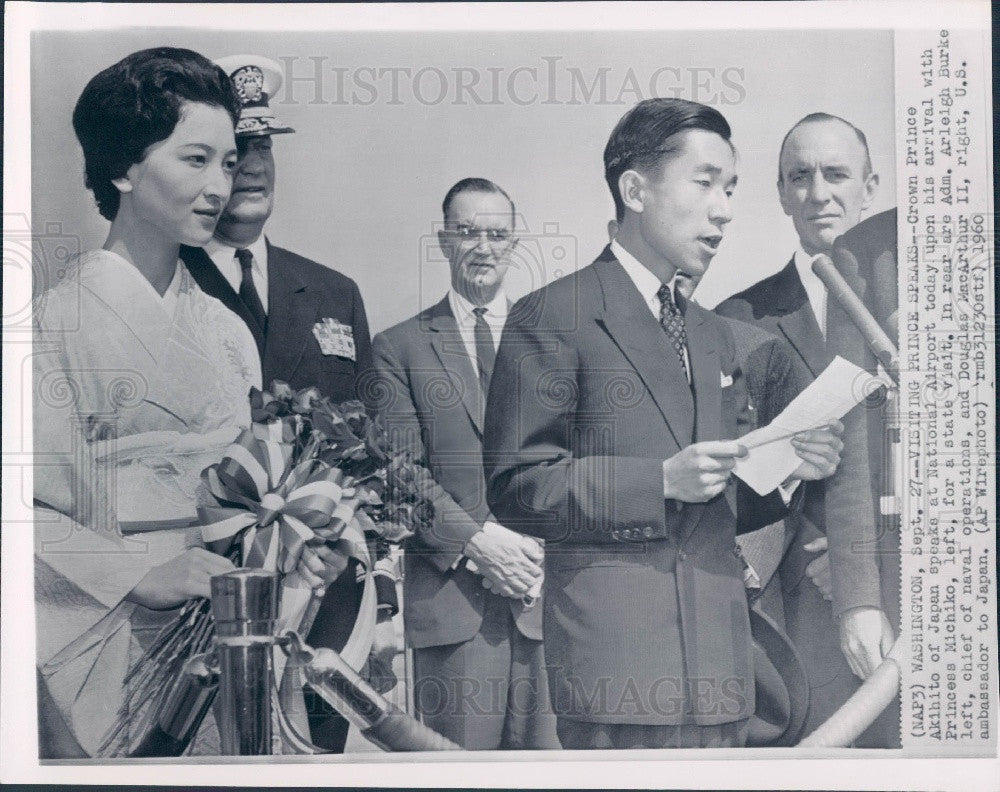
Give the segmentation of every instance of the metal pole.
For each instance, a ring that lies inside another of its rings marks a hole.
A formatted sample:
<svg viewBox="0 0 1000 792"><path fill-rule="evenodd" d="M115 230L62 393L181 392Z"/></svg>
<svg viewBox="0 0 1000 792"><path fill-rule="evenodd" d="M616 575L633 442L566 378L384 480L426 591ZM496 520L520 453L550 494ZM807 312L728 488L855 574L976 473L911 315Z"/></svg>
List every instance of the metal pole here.
<svg viewBox="0 0 1000 792"><path fill-rule="evenodd" d="M253 569L239 569L212 579L212 610L216 625L216 650L219 660L220 679L219 690L221 748L223 755L269 755L273 753L271 695L274 636L279 609L280 586L277 573Z"/></svg>

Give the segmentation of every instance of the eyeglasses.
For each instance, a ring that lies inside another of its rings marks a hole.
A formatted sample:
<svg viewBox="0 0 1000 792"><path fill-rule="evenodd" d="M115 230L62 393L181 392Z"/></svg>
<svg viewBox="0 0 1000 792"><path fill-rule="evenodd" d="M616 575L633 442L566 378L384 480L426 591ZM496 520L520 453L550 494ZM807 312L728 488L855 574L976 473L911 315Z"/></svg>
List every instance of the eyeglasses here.
<svg viewBox="0 0 1000 792"><path fill-rule="evenodd" d="M485 236L488 243L493 244L509 244L512 239L512 232L504 228L481 228L473 225L465 224L458 224L455 228L450 231L462 241L477 241Z"/></svg>

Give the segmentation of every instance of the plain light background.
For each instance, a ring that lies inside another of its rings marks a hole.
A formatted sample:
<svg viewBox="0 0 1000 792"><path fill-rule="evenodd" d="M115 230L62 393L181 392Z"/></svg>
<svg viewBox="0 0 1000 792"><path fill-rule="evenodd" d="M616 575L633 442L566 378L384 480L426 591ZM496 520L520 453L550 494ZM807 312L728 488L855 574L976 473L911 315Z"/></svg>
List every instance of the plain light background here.
<svg viewBox="0 0 1000 792"><path fill-rule="evenodd" d="M699 301L708 306L783 267L797 244L792 224L779 207L775 185L779 142L790 126L808 112L823 111L843 116L865 131L881 186L870 214L894 206L893 57L891 32L877 31L496 32L237 32L126 28L113 31L36 31L31 38L32 150L32 223L35 231L78 237L83 250L101 245L108 229L83 185L83 159L71 127L72 108L88 79L134 50L161 45L189 47L211 58L249 52L269 57L308 77L319 64L321 81L286 83L271 104L280 119L298 131L275 138L277 205L265 232L273 242L339 270L357 280L375 333L438 301L448 287L448 271L433 237L441 221L440 202L451 184L466 176L484 176L503 186L516 201L522 243L507 285L514 298L594 259L604 246L613 204L603 178L602 153L613 125L638 99L651 97L650 80L662 68L657 82L661 94L705 101L720 110L732 125L740 173L732 223L698 294ZM476 94L490 104L478 104L457 85L477 74ZM573 71L582 77L587 91L598 78L598 88L588 101ZM398 78L394 96L391 69L405 69ZM602 102L599 75L607 87Z"/></svg>

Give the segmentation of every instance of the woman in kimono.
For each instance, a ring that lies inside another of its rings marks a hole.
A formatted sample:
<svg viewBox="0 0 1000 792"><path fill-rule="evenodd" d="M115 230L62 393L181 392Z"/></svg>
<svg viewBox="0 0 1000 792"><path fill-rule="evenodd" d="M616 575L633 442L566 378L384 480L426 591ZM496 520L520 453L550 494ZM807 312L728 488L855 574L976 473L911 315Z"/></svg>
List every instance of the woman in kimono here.
<svg viewBox="0 0 1000 792"><path fill-rule="evenodd" d="M210 238L229 196L236 159L234 132L239 103L229 76L205 58L189 50L158 48L134 53L91 79L73 111L73 126L84 151L86 183L111 228L102 249L85 253L60 283L38 298L35 308L34 399L36 598L40 701L53 704L62 723L49 712L39 717L43 757L73 752L72 740L46 745L45 735L72 735L87 754L94 754L125 702L125 675L157 630L190 598L209 596L211 576L233 569L228 560L199 546L189 527L195 516L195 490L202 467L219 460L224 449L250 421L248 390L261 385L260 363L253 339L245 324L218 301L202 292L178 259L179 245L203 246ZM325 568L315 552L302 563L304 577Z"/></svg>

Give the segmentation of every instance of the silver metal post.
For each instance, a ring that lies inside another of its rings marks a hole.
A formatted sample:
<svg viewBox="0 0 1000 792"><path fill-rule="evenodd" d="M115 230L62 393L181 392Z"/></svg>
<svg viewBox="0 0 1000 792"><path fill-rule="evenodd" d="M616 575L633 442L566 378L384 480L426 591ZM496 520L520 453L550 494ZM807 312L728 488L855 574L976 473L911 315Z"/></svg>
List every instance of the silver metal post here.
<svg viewBox="0 0 1000 792"><path fill-rule="evenodd" d="M212 610L216 625L216 650L219 661L220 678L219 691L221 750L224 755L269 755L273 753L272 736L272 698L271 694L274 635L279 609L280 586L277 574L261 570L239 569L212 579Z"/></svg>

